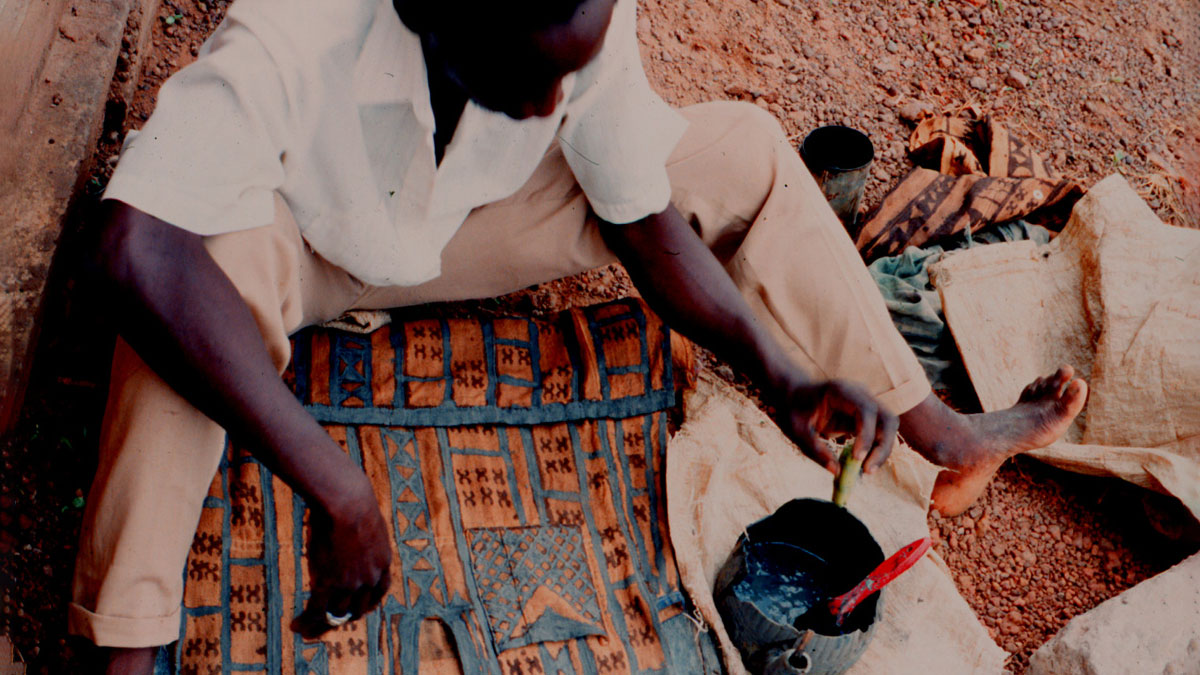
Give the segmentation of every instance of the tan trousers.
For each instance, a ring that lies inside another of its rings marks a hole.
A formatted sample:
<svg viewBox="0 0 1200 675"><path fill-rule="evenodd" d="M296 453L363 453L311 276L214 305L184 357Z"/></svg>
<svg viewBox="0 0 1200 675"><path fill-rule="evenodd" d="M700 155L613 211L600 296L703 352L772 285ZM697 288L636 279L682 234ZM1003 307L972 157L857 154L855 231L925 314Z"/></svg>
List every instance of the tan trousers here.
<svg viewBox="0 0 1200 675"><path fill-rule="evenodd" d="M691 125L668 162L674 203L718 256L754 310L809 373L818 378L845 378L862 383L897 414L909 410L931 393L922 368L892 325L882 299L850 240L773 117L753 105L726 102L697 105L683 111ZM115 354L98 471L89 498L75 574L69 628L101 645L134 647L166 644L178 638L183 569L203 503L223 449L225 432L176 394L122 342ZM371 287L323 260L307 247L281 198L274 225L207 238L208 249L252 309L276 366L282 372L290 359L288 335L300 328L334 318L350 308L387 308L435 301L491 297L613 262L561 152L553 148L528 182L516 195L473 211L443 253L442 277L415 287Z"/></svg>

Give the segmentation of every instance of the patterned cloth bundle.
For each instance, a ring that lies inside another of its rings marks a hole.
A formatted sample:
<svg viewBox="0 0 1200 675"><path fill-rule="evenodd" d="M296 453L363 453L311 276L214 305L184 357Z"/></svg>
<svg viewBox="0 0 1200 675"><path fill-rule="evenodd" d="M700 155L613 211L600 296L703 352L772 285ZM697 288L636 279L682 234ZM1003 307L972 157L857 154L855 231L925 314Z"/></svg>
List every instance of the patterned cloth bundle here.
<svg viewBox="0 0 1200 675"><path fill-rule="evenodd" d="M1073 181L1056 178L1038 154L1026 143L1012 136L1005 126L971 106L952 113L927 117L918 124L909 141L909 153L918 166L893 188L857 234L856 246L866 261L899 254L909 246L923 247L965 231L969 235L988 225L1022 219L1058 232L1075 204L1085 191Z"/></svg>

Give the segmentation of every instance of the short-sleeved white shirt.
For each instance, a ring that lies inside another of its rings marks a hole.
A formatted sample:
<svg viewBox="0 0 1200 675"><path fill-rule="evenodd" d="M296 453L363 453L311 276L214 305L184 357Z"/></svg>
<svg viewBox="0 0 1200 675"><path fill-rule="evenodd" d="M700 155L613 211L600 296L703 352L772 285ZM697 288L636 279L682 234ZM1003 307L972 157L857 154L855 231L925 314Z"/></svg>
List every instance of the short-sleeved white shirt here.
<svg viewBox="0 0 1200 675"><path fill-rule="evenodd" d="M163 83L156 109L139 133L130 133L105 194L177 226L205 236L270 224L275 190L287 201L308 244L325 258L372 285L415 285L440 275L440 253L472 209L514 194L528 179L556 138L570 167L598 217L625 224L665 209L671 196L664 163L686 127L686 121L650 90L636 45L635 0L619 0L603 46L595 59L563 81L564 99L551 116L518 121L468 102L440 165L434 160L433 121L420 38L401 23L388 0L237 0L194 62Z"/></svg>

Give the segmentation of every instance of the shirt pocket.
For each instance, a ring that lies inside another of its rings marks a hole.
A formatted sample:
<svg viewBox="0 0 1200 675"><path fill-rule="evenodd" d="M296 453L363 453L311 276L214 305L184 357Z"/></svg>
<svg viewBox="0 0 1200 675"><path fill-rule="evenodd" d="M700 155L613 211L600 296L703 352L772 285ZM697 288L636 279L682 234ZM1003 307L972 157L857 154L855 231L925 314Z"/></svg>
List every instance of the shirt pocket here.
<svg viewBox="0 0 1200 675"><path fill-rule="evenodd" d="M482 528L470 530L472 573L487 616L487 620L497 652L547 641L563 641L586 636L605 634L594 583L588 565L580 528L558 525L514 528Z"/></svg>

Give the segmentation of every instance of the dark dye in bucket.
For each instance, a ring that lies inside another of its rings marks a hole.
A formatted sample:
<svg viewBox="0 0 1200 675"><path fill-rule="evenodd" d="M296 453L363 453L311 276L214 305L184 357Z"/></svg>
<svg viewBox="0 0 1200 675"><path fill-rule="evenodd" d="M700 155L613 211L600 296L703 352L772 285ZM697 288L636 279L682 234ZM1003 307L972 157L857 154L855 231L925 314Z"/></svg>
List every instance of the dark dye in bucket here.
<svg viewBox="0 0 1200 675"><path fill-rule="evenodd" d="M790 549L801 552L778 558L771 564L777 568L785 566L806 572L805 580L814 585L811 591L826 600L851 590L884 560L883 551L864 524L848 511L823 500L804 499L790 501L769 517L747 528L747 540L753 542L786 542ZM865 629L874 619L877 596L866 600L849 616L841 627L834 626L831 613L816 611L794 617L789 622L799 628L811 628L820 634L834 636ZM796 624L797 619L810 625Z"/></svg>
<svg viewBox="0 0 1200 675"><path fill-rule="evenodd" d="M796 673L827 674L839 673L851 667L865 649L876 627L882 596L878 592L864 600L839 627L825 605L830 599L850 590L884 560L883 552L864 524L846 510L825 500L802 499L789 502L771 515L748 526L733 553L718 574L714 596L726 627L752 674Z"/></svg>

